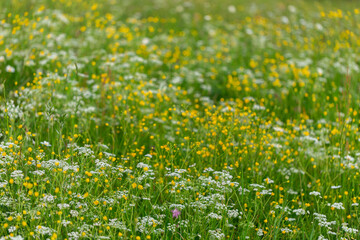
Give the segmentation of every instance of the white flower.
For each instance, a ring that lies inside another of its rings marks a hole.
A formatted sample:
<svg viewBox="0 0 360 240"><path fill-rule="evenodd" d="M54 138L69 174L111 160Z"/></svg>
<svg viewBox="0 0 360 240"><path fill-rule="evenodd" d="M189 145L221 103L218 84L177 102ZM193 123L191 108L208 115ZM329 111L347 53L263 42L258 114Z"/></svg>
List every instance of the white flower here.
<svg viewBox="0 0 360 240"><path fill-rule="evenodd" d="M77 217L79 215L78 211L74 210L70 210L70 214L74 217Z"/></svg>
<svg viewBox="0 0 360 240"><path fill-rule="evenodd" d="M291 189L290 188L287 192L289 193L287 194L296 195L299 193Z"/></svg>
<svg viewBox="0 0 360 240"><path fill-rule="evenodd" d="M12 178L17 178L22 179L24 176L23 172L20 170L16 170L12 172L11 175Z"/></svg>
<svg viewBox="0 0 360 240"><path fill-rule="evenodd" d="M263 190L259 193L262 195L267 195L265 194L271 195L272 193L272 189L267 190L267 189Z"/></svg>
<svg viewBox="0 0 360 240"><path fill-rule="evenodd" d="M318 240L329 240L326 238L322 235L321 234L318 238Z"/></svg>
<svg viewBox="0 0 360 240"><path fill-rule="evenodd" d="M212 19L210 15L206 15L205 17L204 15L204 20L209 21Z"/></svg>
<svg viewBox="0 0 360 240"><path fill-rule="evenodd" d="M263 236L264 234L262 229L260 228L257 232L258 237L259 236Z"/></svg>
<svg viewBox="0 0 360 240"><path fill-rule="evenodd" d="M228 11L231 13L235 13L236 11L236 7L232 5L229 5L228 7Z"/></svg>
<svg viewBox="0 0 360 240"><path fill-rule="evenodd" d="M212 238L217 239L223 239L225 238L225 234L221 232L221 229L218 229L214 230L209 230L209 232Z"/></svg>
<svg viewBox="0 0 360 240"><path fill-rule="evenodd" d="M305 213L306 213L304 209L296 209L292 211L294 212L292 213L295 213L297 215L305 215Z"/></svg>
<svg viewBox="0 0 360 240"><path fill-rule="evenodd" d="M340 209L345 210L344 206L343 208L343 203L334 203L330 206L336 209ZM329 203L328 205L330 205Z"/></svg>
<svg viewBox="0 0 360 240"><path fill-rule="evenodd" d="M9 65L7 65L6 68L6 72L13 73L15 72L15 68Z"/></svg>
<svg viewBox="0 0 360 240"><path fill-rule="evenodd" d="M65 203L61 204L57 204L58 208L61 209L65 209L70 207L70 205Z"/></svg>
<svg viewBox="0 0 360 240"><path fill-rule="evenodd" d="M265 107L260 105L254 104L253 107L254 110L265 110L266 108Z"/></svg>
<svg viewBox="0 0 360 240"><path fill-rule="evenodd" d="M309 195L320 196L321 199L321 193L316 191L313 191L309 193Z"/></svg>
<svg viewBox="0 0 360 240"><path fill-rule="evenodd" d="M71 224L71 222L67 220L63 220L61 223L62 225L66 227L67 225Z"/></svg>
<svg viewBox="0 0 360 240"><path fill-rule="evenodd" d="M49 142L45 141L41 142L42 145L44 145L48 147L52 146L51 145Z"/></svg>
<svg viewBox="0 0 360 240"><path fill-rule="evenodd" d="M291 229L287 228L282 228L281 231L286 233L290 233L293 231Z"/></svg>
<svg viewBox="0 0 360 240"><path fill-rule="evenodd" d="M242 214L242 212L239 213L238 209L233 209L235 210L228 210L228 217L231 218L235 218L239 216L239 214Z"/></svg>
<svg viewBox="0 0 360 240"><path fill-rule="evenodd" d="M37 175L41 176L45 174L45 171L41 170L35 170L37 171L33 171L34 176L35 175Z"/></svg>
<svg viewBox="0 0 360 240"><path fill-rule="evenodd" d="M275 182L268 177L263 180L263 181L268 183L269 184L273 183Z"/></svg>
<svg viewBox="0 0 360 240"><path fill-rule="evenodd" d="M265 188L265 186L258 184L250 184L249 186L254 188L255 191L259 190L257 189L260 188Z"/></svg>
<svg viewBox="0 0 360 240"><path fill-rule="evenodd" d="M220 220L222 219L222 216L215 213L211 213L207 216L210 218Z"/></svg>
<svg viewBox="0 0 360 240"><path fill-rule="evenodd" d="M48 227L38 225L35 230L35 232L41 235L50 235L54 232L56 232L55 230Z"/></svg>
<svg viewBox="0 0 360 240"><path fill-rule="evenodd" d="M359 231L359 230L352 228L347 227L347 223L343 223L342 228L346 233L355 234Z"/></svg>

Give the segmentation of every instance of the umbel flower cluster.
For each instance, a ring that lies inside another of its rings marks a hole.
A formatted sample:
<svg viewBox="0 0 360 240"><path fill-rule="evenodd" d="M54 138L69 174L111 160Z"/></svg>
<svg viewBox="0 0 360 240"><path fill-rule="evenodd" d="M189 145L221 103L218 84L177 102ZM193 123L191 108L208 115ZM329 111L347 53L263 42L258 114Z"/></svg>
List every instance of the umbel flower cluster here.
<svg viewBox="0 0 360 240"><path fill-rule="evenodd" d="M296 1L294 6L285 1L256 1L216 0L212 1L74 0L18 1L0 1L0 239L223 239L359 239L360 163L359 109L360 99L358 82L360 67L360 12L351 1L324 5Z"/></svg>

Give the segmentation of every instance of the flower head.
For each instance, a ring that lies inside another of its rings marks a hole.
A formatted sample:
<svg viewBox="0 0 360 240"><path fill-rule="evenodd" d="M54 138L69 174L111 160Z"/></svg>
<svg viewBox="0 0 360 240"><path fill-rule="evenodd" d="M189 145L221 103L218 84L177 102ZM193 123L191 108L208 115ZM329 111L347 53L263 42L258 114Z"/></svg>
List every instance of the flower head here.
<svg viewBox="0 0 360 240"><path fill-rule="evenodd" d="M174 218L178 218L181 213L176 207L175 209L171 211L173 215L171 216Z"/></svg>

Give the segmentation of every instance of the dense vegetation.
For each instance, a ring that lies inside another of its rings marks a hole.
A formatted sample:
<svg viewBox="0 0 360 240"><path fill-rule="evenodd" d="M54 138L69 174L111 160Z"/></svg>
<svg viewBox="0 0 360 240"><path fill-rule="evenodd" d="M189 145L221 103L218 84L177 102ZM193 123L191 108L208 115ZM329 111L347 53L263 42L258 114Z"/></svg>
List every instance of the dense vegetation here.
<svg viewBox="0 0 360 240"><path fill-rule="evenodd" d="M359 105L360 47L360 11L351 0L338 2L205 0L120 0L7 0L0 2L0 231L1 239L306 239L359 239L360 163Z"/></svg>

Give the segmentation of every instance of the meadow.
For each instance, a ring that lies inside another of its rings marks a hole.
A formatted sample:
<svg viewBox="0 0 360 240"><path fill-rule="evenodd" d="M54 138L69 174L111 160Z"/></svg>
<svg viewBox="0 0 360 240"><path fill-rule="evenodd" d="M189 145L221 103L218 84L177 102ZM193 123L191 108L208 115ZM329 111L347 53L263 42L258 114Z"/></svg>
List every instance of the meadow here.
<svg viewBox="0 0 360 240"><path fill-rule="evenodd" d="M224 0L5 0L0 2L0 239L136 239L359 239L360 163L359 105L360 101L360 8L356 8L356 1Z"/></svg>

